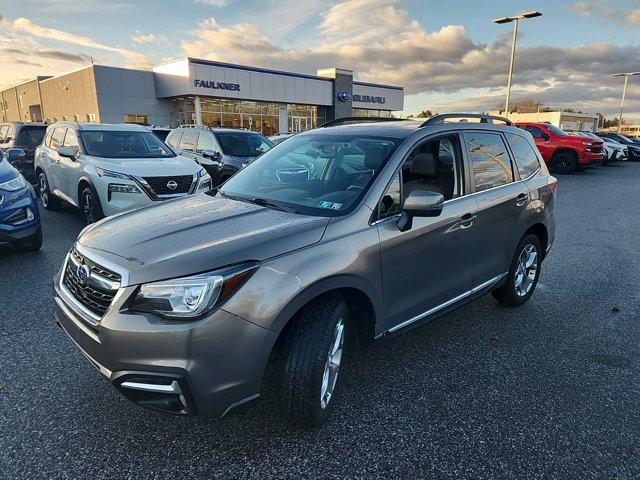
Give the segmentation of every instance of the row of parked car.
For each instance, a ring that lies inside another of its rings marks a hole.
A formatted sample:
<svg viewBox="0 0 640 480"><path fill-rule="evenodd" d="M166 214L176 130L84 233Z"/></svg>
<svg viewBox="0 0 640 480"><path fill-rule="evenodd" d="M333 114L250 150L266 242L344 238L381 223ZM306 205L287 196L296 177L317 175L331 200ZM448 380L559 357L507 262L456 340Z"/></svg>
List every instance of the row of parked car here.
<svg viewBox="0 0 640 480"><path fill-rule="evenodd" d="M88 224L113 214L146 206L161 201L207 191L224 183L236 173L276 145L286 141L294 135L279 135L269 139L254 131L200 126L184 126L174 129L149 127L127 124L114 125L59 122L52 125L33 123L8 123L0 125L0 149L6 153L7 160L0 170L0 243L12 243L27 249L38 249L42 243L42 233L39 223L38 205L32 184L40 195L42 206L49 210L58 210L64 202L79 208ZM640 142L615 133L567 132L547 123L521 123L515 125L531 134L542 157L553 172L570 173L593 164L605 164L616 161L640 160ZM291 172L280 170L279 175L294 178L295 165ZM305 166L310 172L316 167L312 164Z"/></svg>

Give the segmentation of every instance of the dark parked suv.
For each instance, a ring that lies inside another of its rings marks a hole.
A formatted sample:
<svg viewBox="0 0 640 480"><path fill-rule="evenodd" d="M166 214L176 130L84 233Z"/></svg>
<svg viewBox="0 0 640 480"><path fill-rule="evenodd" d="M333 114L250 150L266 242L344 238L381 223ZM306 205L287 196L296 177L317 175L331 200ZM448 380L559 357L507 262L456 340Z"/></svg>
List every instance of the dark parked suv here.
<svg viewBox="0 0 640 480"><path fill-rule="evenodd" d="M496 117L451 114L433 117L425 122L401 121L356 124L364 119L342 119L291 138L241 170L220 189L109 218L83 230L55 278L55 318L88 359L125 397L143 406L177 414L222 416L257 399L267 378L286 416L301 424L317 426L327 420L345 348L406 331L490 292L503 305L520 306L533 295L545 257L553 242L556 179L550 176L530 134ZM466 117L480 122L446 122Z"/></svg>
<svg viewBox="0 0 640 480"><path fill-rule="evenodd" d="M191 126L187 125L174 130L167 136L166 142L183 155L193 159L203 166L212 179L214 188L225 182L237 172L274 146L272 142L261 134L253 131L227 128L212 128L204 126Z"/></svg>
<svg viewBox="0 0 640 480"><path fill-rule="evenodd" d="M24 177L27 181L33 185L37 184L34 166L34 153L36 148L41 144L47 129L47 124L41 123L30 123L13 122L0 124L0 150L5 151L11 148L17 148L22 149L25 155L19 160L14 161L13 165Z"/></svg>

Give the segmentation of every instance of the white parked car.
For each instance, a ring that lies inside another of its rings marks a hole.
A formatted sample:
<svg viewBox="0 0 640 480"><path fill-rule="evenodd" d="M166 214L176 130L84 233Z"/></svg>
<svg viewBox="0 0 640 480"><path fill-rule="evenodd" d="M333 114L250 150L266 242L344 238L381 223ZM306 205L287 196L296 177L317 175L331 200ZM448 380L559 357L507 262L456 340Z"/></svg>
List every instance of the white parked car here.
<svg viewBox="0 0 640 480"><path fill-rule="evenodd" d="M35 155L35 166L42 203L45 209L56 210L64 200L83 211L87 223L95 222L105 216L153 204L157 202L211 190L211 179L204 169L191 159L178 155L146 127L135 125L82 124L66 122L60 122L49 126L43 142L37 149Z"/></svg>
<svg viewBox="0 0 640 480"><path fill-rule="evenodd" d="M615 161L622 161L627 160L627 146L608 138L603 138L591 132L569 132L573 135L576 135L603 141L603 147L606 153L607 157L603 164Z"/></svg>

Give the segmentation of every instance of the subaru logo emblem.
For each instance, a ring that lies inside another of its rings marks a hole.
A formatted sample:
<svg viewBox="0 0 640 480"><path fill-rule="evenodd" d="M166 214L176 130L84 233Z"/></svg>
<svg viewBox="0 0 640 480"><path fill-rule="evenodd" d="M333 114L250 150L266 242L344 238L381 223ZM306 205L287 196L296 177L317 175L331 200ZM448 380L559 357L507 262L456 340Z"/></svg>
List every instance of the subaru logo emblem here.
<svg viewBox="0 0 640 480"><path fill-rule="evenodd" d="M76 273L78 278L79 283L82 285L86 284L90 274L90 271L87 265L80 265L77 269Z"/></svg>
<svg viewBox="0 0 640 480"><path fill-rule="evenodd" d="M339 100L345 102L349 101L351 98L350 94L346 91L340 91L338 95Z"/></svg>
<svg viewBox="0 0 640 480"><path fill-rule="evenodd" d="M168 182L166 186L171 190L175 190L178 186L177 182L173 180L172 180Z"/></svg>

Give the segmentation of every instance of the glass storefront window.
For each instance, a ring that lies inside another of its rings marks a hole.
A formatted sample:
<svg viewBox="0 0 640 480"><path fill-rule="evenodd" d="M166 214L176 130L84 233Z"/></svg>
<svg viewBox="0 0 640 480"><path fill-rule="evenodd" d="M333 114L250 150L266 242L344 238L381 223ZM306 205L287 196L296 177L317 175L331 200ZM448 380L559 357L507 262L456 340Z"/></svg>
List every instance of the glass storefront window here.
<svg viewBox="0 0 640 480"><path fill-rule="evenodd" d="M392 112L385 110L369 109L357 108L353 108L353 115L360 117L378 117L389 118L393 117Z"/></svg>

